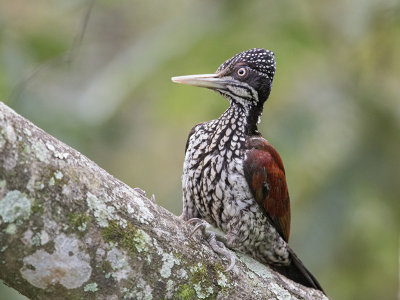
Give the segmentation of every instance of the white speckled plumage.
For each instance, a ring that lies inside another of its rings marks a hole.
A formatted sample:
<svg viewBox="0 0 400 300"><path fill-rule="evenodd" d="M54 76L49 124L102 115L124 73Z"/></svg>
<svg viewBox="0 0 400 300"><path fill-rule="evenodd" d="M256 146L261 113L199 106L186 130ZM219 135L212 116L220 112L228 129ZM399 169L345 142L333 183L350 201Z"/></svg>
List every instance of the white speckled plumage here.
<svg viewBox="0 0 400 300"><path fill-rule="evenodd" d="M183 218L187 220L196 217L200 217L227 234L228 246L251 255L261 261L277 264L289 264L289 255L286 249L286 244L272 225L268 222L267 218L253 196L245 179L243 165L246 158L246 130L246 113L243 107L232 104L220 118L195 126L189 139L186 153L182 180L183 184L183 197L184 207ZM225 120L230 120L226 126Z"/></svg>

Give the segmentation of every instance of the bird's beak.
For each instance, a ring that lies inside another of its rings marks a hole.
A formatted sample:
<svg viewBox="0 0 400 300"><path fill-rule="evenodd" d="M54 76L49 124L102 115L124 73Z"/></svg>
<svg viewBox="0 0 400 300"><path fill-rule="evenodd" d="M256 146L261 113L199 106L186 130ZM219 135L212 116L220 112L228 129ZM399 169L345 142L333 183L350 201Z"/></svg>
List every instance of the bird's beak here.
<svg viewBox="0 0 400 300"><path fill-rule="evenodd" d="M224 89L226 86L226 80L219 77L219 74L201 74L197 75L193 75L181 76L172 77L171 80L176 83L178 83L195 86L199 87L203 87L213 89Z"/></svg>

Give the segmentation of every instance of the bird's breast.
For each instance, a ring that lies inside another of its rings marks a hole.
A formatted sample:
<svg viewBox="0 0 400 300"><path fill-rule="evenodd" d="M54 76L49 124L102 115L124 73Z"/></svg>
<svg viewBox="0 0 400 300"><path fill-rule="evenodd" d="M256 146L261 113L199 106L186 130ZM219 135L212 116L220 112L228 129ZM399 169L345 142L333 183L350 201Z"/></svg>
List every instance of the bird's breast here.
<svg viewBox="0 0 400 300"><path fill-rule="evenodd" d="M230 127L213 129L212 125L197 128L189 140L184 163L183 182L183 188L185 200L194 204L203 219L225 231L227 225L232 218L239 215L241 210L248 209L252 206L256 205L245 178L243 168L243 162L246 158L246 151L244 146L245 140L244 134L237 133Z"/></svg>

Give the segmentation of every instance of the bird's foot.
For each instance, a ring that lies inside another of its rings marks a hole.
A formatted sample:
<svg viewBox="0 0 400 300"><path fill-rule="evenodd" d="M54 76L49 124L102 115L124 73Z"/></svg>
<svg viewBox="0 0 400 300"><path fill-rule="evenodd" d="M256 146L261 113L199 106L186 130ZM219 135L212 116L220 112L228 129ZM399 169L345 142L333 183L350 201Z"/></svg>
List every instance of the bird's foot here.
<svg viewBox="0 0 400 300"><path fill-rule="evenodd" d="M230 260L230 265L223 271L225 272L231 271L234 266L236 261L236 257L235 256L231 251L227 249L224 243L216 239L216 233L211 231L206 232L207 235L206 238L212 249L217 253L221 255Z"/></svg>
<svg viewBox="0 0 400 300"><path fill-rule="evenodd" d="M203 220L199 218L192 218L188 220L184 223L189 224L196 223L195 227L194 228L191 232L189 236L189 238L192 238L195 233L196 233L200 228L202 232L204 232L208 224L208 223Z"/></svg>
<svg viewBox="0 0 400 300"><path fill-rule="evenodd" d="M195 231L201 230L202 234L206 239L208 243L215 252L223 256L229 260L231 264L223 272L228 272L235 266L236 258L234 254L226 248L224 242L226 242L226 239L224 235L218 234L216 232L208 230L207 229L210 225L202 219L197 218L193 218L186 221L187 224L196 223L196 224L189 236L190 238L197 232Z"/></svg>

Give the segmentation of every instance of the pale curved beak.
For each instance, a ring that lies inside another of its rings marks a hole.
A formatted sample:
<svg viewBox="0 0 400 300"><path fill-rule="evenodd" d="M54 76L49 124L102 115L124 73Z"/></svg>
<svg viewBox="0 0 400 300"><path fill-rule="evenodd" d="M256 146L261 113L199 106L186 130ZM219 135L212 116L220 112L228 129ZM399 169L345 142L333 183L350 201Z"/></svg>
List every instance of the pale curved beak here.
<svg viewBox="0 0 400 300"><path fill-rule="evenodd" d="M202 87L213 89L221 89L225 88L227 83L226 79L219 78L219 74L200 74L198 75L192 75L180 76L172 77L171 80L176 83L184 84L193 86Z"/></svg>

